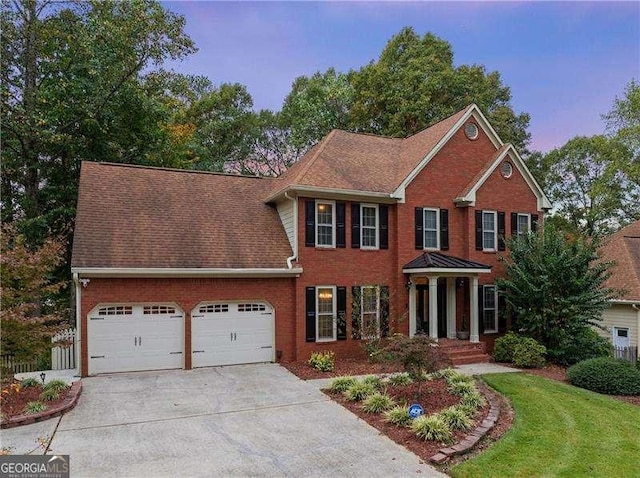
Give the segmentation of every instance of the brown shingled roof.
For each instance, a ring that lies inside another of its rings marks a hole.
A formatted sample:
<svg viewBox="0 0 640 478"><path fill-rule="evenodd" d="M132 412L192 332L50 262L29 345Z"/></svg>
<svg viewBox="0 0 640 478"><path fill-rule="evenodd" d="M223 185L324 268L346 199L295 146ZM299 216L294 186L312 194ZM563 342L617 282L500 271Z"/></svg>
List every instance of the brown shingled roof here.
<svg viewBox="0 0 640 478"><path fill-rule="evenodd" d="M286 268L286 258L292 255L291 248L275 208L263 203L261 199L272 186L274 180L270 179L111 164L84 162L82 166L71 267L130 268Z"/></svg>
<svg viewBox="0 0 640 478"><path fill-rule="evenodd" d="M625 291L620 299L627 300L640 301L640 221L636 221L607 238L601 247L601 251L602 259L606 261L615 261L616 265L612 269L612 275L607 281L606 286Z"/></svg>
<svg viewBox="0 0 640 478"><path fill-rule="evenodd" d="M470 106L406 139L385 137L334 130L315 146L298 162L291 167L274 182L273 188L268 196L272 197L292 186L306 186L355 191L391 193L397 189L405 178L411 173L456 123L473 106Z"/></svg>

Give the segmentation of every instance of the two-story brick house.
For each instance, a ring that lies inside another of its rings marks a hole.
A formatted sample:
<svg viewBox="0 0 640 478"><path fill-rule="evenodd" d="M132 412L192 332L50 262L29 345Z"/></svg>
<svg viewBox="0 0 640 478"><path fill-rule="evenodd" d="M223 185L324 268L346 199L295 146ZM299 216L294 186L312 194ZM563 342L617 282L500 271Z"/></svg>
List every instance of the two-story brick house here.
<svg viewBox="0 0 640 478"><path fill-rule="evenodd" d="M504 328L495 280L503 272L498 257L504 253L504 238L534 228L550 204L512 146L503 144L475 104L407 139L387 138L334 130L280 178L259 178L86 162L82 167L72 263L76 292L82 375L112 371L192 367L280 360L305 360L316 350L334 350L339 356L359 353L362 336L393 331L407 334L426 333L435 338L453 338L466 328L471 342L489 341Z"/></svg>

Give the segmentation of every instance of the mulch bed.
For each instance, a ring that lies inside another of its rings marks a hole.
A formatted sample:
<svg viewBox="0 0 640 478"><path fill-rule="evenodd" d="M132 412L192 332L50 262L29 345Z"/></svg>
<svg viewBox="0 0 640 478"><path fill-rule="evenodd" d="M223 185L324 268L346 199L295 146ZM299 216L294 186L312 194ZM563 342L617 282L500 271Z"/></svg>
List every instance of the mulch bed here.
<svg viewBox="0 0 640 478"><path fill-rule="evenodd" d="M423 440L417 437L410 429L394 425L386 422L382 414L372 414L364 412L361 407L361 403L347 401L342 394L325 391L327 395L347 409L397 443L413 452L426 462L442 448L449 445L436 442ZM443 379L425 382L422 387L421 400L416 399L418 387L415 383L407 386L389 387L386 392L399 404L406 404L419 403L423 408L426 414L436 413L448 407L460 403L460 397L450 394L446 389L446 384ZM476 423L481 423L489 412L489 406L485 406L476 417ZM468 432L456 431L454 434L456 443L462 440Z"/></svg>
<svg viewBox="0 0 640 478"><path fill-rule="evenodd" d="M22 415L24 411L25 407L28 402L41 401L48 409L57 407L65 401L69 392L69 389L60 393L60 398L52 401L42 401L39 397L42 392L42 386L30 387L21 387L18 393L10 389L12 384L21 384L16 379L10 384L6 385L3 390L7 389L11 390L10 393L3 393L1 401L1 410L3 417L3 422L15 416Z"/></svg>
<svg viewBox="0 0 640 478"><path fill-rule="evenodd" d="M401 367L397 365L381 363L372 363L364 359L344 358L336 360L335 369L330 372L322 372L312 367L306 362L291 362L279 364L286 368L295 375L304 380L328 378L340 376L348 376L391 373L403 371Z"/></svg>

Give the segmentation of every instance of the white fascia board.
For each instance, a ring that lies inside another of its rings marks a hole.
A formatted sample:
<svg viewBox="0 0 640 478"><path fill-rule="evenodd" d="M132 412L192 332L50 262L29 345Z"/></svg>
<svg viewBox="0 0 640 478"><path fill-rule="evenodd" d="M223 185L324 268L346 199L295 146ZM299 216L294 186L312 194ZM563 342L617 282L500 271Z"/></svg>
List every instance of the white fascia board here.
<svg viewBox="0 0 640 478"><path fill-rule="evenodd" d="M486 118L475 104L472 104L467 111L454 125L447 133L420 162L402 182L398 188L392 194L392 196L404 199L406 188L460 128L473 116L476 121L489 138L496 149L499 149L504 144Z"/></svg>
<svg viewBox="0 0 640 478"><path fill-rule="evenodd" d="M281 196L288 192L293 192L300 196L310 195L319 199L335 199L337 198L363 200L361 199L370 199L374 202L379 203L388 203L390 204L398 202L398 199L388 193L373 191L350 190L346 189L330 188L302 185L292 185L268 197L264 203L272 202Z"/></svg>
<svg viewBox="0 0 640 478"><path fill-rule="evenodd" d="M537 198L537 207L540 212L551 208L551 204L515 149L512 145L508 145L508 147L496 158L491 166L479 179L466 196L455 198L453 203L462 204L475 205L477 191L491 175L506 156L509 156L519 172L525 180L525 181Z"/></svg>
<svg viewBox="0 0 640 478"><path fill-rule="evenodd" d="M476 269L454 268L422 268L420 269L403 269L403 273L411 274L415 275L416 274L444 275L446 274L463 276L479 274L486 274L491 273L491 269Z"/></svg>
<svg viewBox="0 0 640 478"><path fill-rule="evenodd" d="M608 301L612 304L619 305L640 305L640 300L629 300L620 299L616 300L612 300Z"/></svg>
<svg viewBox="0 0 640 478"><path fill-rule="evenodd" d="M83 277L92 277L96 278L101 277L109 278L124 277L163 277L168 278L175 277L179 278L196 277L223 277L227 278L242 277L287 277L298 276L304 272L302 268L228 268L101 268L79 267L77 268L72 268L71 272Z"/></svg>

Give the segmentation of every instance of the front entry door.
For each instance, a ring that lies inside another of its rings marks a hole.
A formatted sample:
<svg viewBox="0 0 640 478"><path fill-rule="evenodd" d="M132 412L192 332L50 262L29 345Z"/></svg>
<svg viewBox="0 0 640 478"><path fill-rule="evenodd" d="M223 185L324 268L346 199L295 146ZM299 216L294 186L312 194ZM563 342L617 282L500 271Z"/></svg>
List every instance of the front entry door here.
<svg viewBox="0 0 640 478"><path fill-rule="evenodd" d="M416 332L419 333L429 334L429 289L427 285L416 285L417 297L417 315ZM438 284L437 298L438 306L437 308L438 338L446 338L446 324L447 310L446 297L447 293L446 288L446 283Z"/></svg>

